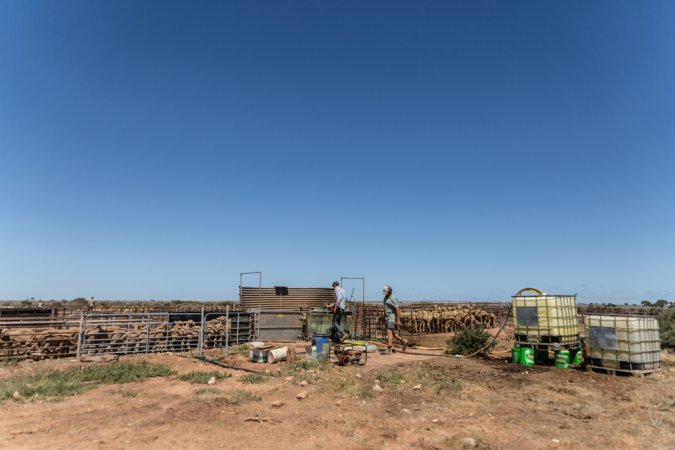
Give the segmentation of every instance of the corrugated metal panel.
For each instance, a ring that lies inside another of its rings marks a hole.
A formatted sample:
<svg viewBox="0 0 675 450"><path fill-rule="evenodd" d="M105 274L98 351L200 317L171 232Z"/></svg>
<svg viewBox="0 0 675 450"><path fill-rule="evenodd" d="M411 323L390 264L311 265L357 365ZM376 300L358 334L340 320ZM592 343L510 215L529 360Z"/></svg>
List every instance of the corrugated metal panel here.
<svg viewBox="0 0 675 450"><path fill-rule="evenodd" d="M334 290L330 288L288 288L288 295L284 296L277 296L274 288L241 287L240 290L240 301L241 309L245 310L258 308L267 309L298 310L301 308L318 307L322 307L334 301Z"/></svg>

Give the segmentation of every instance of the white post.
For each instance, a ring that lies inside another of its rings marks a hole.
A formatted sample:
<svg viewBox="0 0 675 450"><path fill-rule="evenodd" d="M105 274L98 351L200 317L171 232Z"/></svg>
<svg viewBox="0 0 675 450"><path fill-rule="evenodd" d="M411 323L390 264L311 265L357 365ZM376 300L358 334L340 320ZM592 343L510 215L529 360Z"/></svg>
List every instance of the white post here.
<svg viewBox="0 0 675 450"><path fill-rule="evenodd" d="M80 318L78 336L76 355L76 356L79 361L81 354L81 349L83 338L83 329L84 315L82 314Z"/></svg>

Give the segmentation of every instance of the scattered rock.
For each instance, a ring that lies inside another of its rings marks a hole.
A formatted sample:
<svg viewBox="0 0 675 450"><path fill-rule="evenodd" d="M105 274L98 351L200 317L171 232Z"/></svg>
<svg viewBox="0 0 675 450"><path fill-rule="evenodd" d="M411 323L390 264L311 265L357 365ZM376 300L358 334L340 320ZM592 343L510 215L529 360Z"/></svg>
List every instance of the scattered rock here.
<svg viewBox="0 0 675 450"><path fill-rule="evenodd" d="M418 384L414 385L412 389L415 390L419 390L423 387L422 386L421 384Z"/></svg>
<svg viewBox="0 0 675 450"><path fill-rule="evenodd" d="M216 383L216 379L215 377L211 377L208 381L208 385L215 385Z"/></svg>
<svg viewBox="0 0 675 450"><path fill-rule="evenodd" d="M552 439L552 442L556 444L560 443L560 440L558 439Z"/></svg>
<svg viewBox="0 0 675 450"><path fill-rule="evenodd" d="M304 381L301 381L300 386L304 386L303 387L308 385L308 382L306 380L302 380Z"/></svg>
<svg viewBox="0 0 675 450"><path fill-rule="evenodd" d="M406 414L410 414L412 413L411 410L410 410L406 408L405 408L401 411Z"/></svg>
<svg viewBox="0 0 675 450"><path fill-rule="evenodd" d="M355 376L356 378L360 379L362 378L361 375L362 374L356 373Z"/></svg>
<svg viewBox="0 0 675 450"><path fill-rule="evenodd" d="M293 377L292 376L289 376L285 377L285 380L288 381L292 381L293 379Z"/></svg>
<svg viewBox="0 0 675 450"><path fill-rule="evenodd" d="M18 391L14 391L13 396L14 399L17 399L21 397L20 393Z"/></svg>
<svg viewBox="0 0 675 450"><path fill-rule="evenodd" d="M379 379L375 379L374 382L376 385L379 385L380 381Z"/></svg>
<svg viewBox="0 0 675 450"><path fill-rule="evenodd" d="M439 419L432 419L432 423L436 424L439 423Z"/></svg>
<svg viewBox="0 0 675 450"><path fill-rule="evenodd" d="M477 440L471 437L466 437L461 440L461 443L464 448L470 448L477 447Z"/></svg>
<svg viewBox="0 0 675 450"><path fill-rule="evenodd" d="M335 402L336 407L337 406L341 406L342 402L342 399L341 399Z"/></svg>
<svg viewBox="0 0 675 450"><path fill-rule="evenodd" d="M283 406L285 404L281 401L277 400L278 401L274 401L271 406L274 408L279 408Z"/></svg>
<svg viewBox="0 0 675 450"><path fill-rule="evenodd" d="M377 393L385 392L384 391L384 390L379 384L375 384L374 386L373 384L372 390Z"/></svg>
<svg viewBox="0 0 675 450"><path fill-rule="evenodd" d="M299 400L301 400L307 398L309 394L307 391L303 391L298 394L297 394L296 398Z"/></svg>

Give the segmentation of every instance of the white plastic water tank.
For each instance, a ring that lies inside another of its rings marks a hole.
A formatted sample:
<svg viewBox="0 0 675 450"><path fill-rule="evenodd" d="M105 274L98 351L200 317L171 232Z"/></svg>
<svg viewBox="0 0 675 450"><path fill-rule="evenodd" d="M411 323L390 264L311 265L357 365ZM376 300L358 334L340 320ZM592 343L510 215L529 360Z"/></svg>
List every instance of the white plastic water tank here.
<svg viewBox="0 0 675 450"><path fill-rule="evenodd" d="M572 344L579 341L579 328L577 316L576 297L569 295L517 295L512 297L514 324L516 341L524 343L553 344Z"/></svg>
<svg viewBox="0 0 675 450"><path fill-rule="evenodd" d="M659 324L655 317L649 316L598 314L590 314L585 316L586 342L587 355L591 366L595 367L630 371L634 370L645 371L660 369L661 355Z"/></svg>

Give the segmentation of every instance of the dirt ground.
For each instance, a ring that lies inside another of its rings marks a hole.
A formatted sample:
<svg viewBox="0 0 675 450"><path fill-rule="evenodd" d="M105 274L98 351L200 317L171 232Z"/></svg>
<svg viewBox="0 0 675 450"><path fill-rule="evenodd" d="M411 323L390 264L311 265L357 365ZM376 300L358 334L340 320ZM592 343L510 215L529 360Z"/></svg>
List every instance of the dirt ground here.
<svg viewBox="0 0 675 450"><path fill-rule="evenodd" d="M365 366L331 367L327 371L303 370L289 371L287 364L253 364L234 356L233 364L271 371L261 384L243 384L244 371L225 369L184 355L168 354L122 357L121 361L164 363L179 374L197 370L232 374L212 387L225 392L241 390L257 394L261 399L232 405L215 396L196 395L204 386L178 380L175 376L148 379L139 383L101 386L62 401L25 403L9 400L0 406L0 449L139 449L193 448L197 449L292 448L302 449L325 448L357 449L402 448L435 449L472 447L479 448L550 448L675 449L675 356L664 354L664 370L644 378L612 376L572 369L562 370L551 367L541 372L523 369L512 374L504 369L514 367L508 362L398 353L388 356L372 354ZM415 367L420 375L431 366L453 380L453 391L433 396L424 387L433 381L422 374L418 380L401 381L400 389L367 396L353 394L369 390L383 369L403 372ZM0 369L0 378L47 369L62 369L83 364L71 359L21 364ZM309 393L306 399L295 398L302 391ZM266 421L244 421L258 416ZM272 407L273 402L283 402L282 407Z"/></svg>

